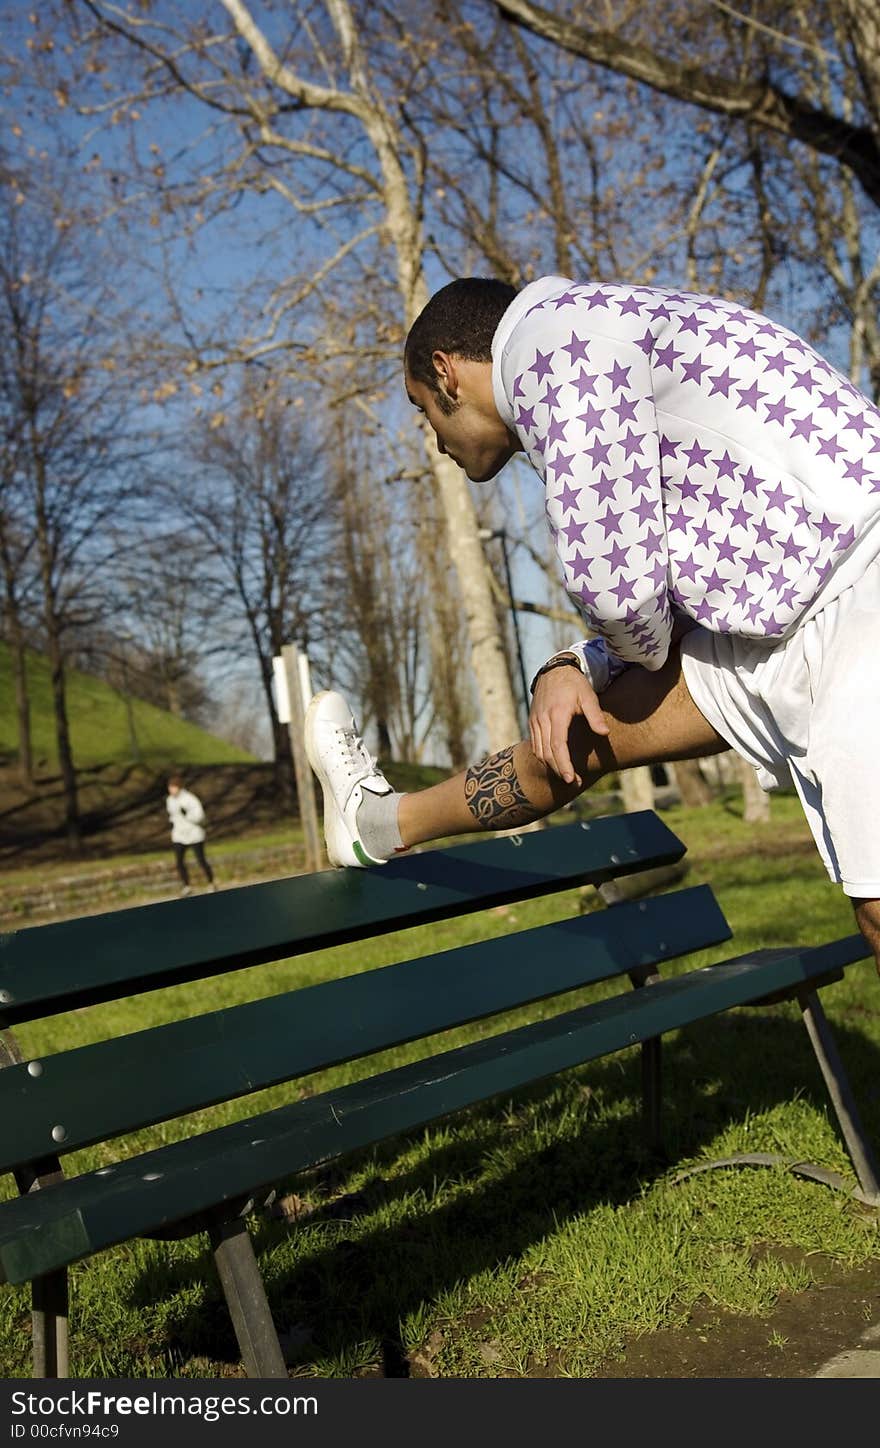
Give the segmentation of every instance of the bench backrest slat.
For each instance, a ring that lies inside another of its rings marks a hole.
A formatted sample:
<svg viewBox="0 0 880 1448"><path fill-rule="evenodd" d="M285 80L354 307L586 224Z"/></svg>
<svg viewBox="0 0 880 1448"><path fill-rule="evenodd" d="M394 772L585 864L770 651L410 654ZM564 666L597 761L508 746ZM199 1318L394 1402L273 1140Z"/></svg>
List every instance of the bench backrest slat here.
<svg viewBox="0 0 880 1448"><path fill-rule="evenodd" d="M654 813L646 811L637 813L401 857L378 869L324 872L224 891L217 895L173 901L25 929L0 938L0 1027L68 1010L380 934L623 875L681 859L686 848Z"/></svg>
<svg viewBox="0 0 880 1448"><path fill-rule="evenodd" d="M237 1006L5 1069L0 1074L0 1169L52 1152L64 1152L324 1068L726 940L731 933L708 885L632 903Z"/></svg>

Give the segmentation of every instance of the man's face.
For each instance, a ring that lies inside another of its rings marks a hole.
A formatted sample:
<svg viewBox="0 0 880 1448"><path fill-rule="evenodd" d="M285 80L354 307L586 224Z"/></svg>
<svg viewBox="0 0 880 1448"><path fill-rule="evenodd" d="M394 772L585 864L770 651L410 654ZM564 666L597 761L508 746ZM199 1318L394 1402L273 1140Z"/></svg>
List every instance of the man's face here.
<svg viewBox="0 0 880 1448"><path fill-rule="evenodd" d="M440 407L437 393L424 383L413 379L407 371L405 377L407 394L411 402L426 418L435 433L439 451L447 455L464 470L471 481L487 481L496 475L518 448L518 444L492 408L479 407L467 395L460 397L453 411L447 414Z"/></svg>

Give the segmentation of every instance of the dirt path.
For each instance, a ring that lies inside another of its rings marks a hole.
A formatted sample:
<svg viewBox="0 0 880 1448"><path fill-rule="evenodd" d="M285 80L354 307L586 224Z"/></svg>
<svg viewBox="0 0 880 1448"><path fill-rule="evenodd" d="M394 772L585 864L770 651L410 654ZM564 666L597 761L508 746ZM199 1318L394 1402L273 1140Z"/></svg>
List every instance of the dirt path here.
<svg viewBox="0 0 880 1448"><path fill-rule="evenodd" d="M687 1326L660 1331L629 1342L622 1357L606 1363L595 1376L603 1378L747 1378L880 1377L880 1262L872 1262L851 1271L828 1259L811 1257L810 1264L818 1279L816 1285L801 1294L783 1294L772 1312L763 1318L746 1318L707 1307L698 1307Z"/></svg>

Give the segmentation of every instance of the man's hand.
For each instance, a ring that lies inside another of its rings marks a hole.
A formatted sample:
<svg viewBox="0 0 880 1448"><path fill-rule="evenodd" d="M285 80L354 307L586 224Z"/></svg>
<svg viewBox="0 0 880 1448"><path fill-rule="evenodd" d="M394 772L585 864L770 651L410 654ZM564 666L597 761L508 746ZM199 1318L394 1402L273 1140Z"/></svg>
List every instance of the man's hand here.
<svg viewBox="0 0 880 1448"><path fill-rule="evenodd" d="M537 678L529 718L531 744L535 756L567 783L581 783L581 777L576 773L570 757L568 736L572 721L582 715L595 735L607 736L610 731L594 689L575 664L570 667L558 667Z"/></svg>

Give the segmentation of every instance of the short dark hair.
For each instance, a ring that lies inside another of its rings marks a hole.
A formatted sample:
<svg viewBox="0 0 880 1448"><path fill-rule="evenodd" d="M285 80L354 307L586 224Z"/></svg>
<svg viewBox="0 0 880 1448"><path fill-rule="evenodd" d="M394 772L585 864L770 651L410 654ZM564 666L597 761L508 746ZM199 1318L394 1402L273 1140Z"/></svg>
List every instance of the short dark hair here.
<svg viewBox="0 0 880 1448"><path fill-rule="evenodd" d="M405 343L405 365L412 379L425 384L440 396L437 374L431 359L437 349L473 361L490 361L492 340L501 318L518 293L512 285L492 278L473 277L458 279L441 288L429 301L411 327Z"/></svg>

